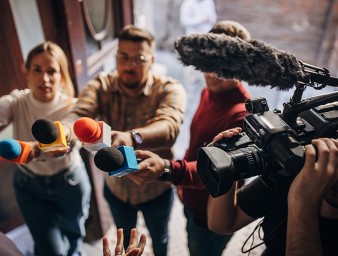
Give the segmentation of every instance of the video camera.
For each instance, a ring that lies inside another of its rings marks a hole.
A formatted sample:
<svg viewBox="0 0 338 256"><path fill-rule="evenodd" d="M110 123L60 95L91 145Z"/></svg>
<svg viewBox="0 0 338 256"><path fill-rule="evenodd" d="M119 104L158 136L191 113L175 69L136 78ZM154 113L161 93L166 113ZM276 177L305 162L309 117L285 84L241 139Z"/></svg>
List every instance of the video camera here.
<svg viewBox="0 0 338 256"><path fill-rule="evenodd" d="M252 113L244 118L243 128L244 132L232 138L226 138L206 147L199 148L197 163L198 173L210 194L215 197L225 194L231 187L234 181L260 175L267 179L286 178L293 178L301 169L304 163L304 145L311 143L312 139L324 137L337 138L338 118L338 92L333 92L301 100L302 95L307 86L320 90L327 85L338 86L338 78L331 77L327 69L313 66L302 62L303 68L307 73L310 79L307 83L297 82L295 91L289 102L283 104L283 111L277 110L270 111L266 99L261 97L246 100L246 110Z"/></svg>

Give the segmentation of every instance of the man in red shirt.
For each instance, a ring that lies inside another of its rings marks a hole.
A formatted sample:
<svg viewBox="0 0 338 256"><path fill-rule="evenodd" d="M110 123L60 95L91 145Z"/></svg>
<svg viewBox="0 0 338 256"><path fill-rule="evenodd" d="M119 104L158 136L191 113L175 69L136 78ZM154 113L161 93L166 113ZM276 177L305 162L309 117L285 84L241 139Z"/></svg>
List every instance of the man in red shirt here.
<svg viewBox="0 0 338 256"><path fill-rule="evenodd" d="M212 73L204 73L206 83L206 87L202 90L201 95L200 103L192 120L190 128L190 143L183 160L177 161L172 161L164 160L150 152L137 151L137 156L142 159L148 158L139 164L139 171L128 177L138 184L146 184L158 180L169 181L176 185L182 185L181 189L180 197L184 205L184 212L187 219L188 246L191 255L221 255L227 243L230 239L232 235L219 235L209 230L207 224L207 205L209 194L198 177L196 166L197 155L199 148L212 141L215 135L225 130L236 127L242 126L243 119L248 113L245 108L245 99L250 97L248 92L239 80L232 80L220 78ZM239 37L245 40L250 39L250 33L240 24L233 21L222 21L215 24L209 33L225 34L234 37Z"/></svg>

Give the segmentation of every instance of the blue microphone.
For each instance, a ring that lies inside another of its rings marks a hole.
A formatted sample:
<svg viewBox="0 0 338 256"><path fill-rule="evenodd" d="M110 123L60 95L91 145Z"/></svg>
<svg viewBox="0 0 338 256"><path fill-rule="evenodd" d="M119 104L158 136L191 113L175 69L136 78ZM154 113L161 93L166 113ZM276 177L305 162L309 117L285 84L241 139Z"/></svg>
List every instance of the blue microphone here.
<svg viewBox="0 0 338 256"><path fill-rule="evenodd" d="M15 163L22 164L26 164L28 159L29 154L31 150L31 146L29 143L25 143L25 142L12 139L8 138L10 139L5 139L1 141L0 142L0 160L7 160Z"/></svg>
<svg viewBox="0 0 338 256"><path fill-rule="evenodd" d="M138 170L138 165L135 153L133 147L124 146L120 146L116 148L112 147L106 147L99 149L94 157L94 162L97 168L108 173L110 176L121 177L130 173Z"/></svg>

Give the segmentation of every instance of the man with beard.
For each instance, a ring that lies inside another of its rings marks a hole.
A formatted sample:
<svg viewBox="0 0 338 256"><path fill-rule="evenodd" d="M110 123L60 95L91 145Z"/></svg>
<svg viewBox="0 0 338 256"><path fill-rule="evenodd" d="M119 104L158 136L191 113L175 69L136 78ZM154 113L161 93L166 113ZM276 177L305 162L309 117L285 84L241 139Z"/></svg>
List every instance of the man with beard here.
<svg viewBox="0 0 338 256"><path fill-rule="evenodd" d="M173 159L173 145L178 135L180 126L182 122L186 106L186 96L183 86L177 81L171 78L154 74L151 70L154 60L155 43L153 35L146 30L128 24L121 31L118 37L119 41L116 57L116 70L109 73L103 72L85 86L79 97L79 101L66 118L72 121L84 116L103 121L111 126L112 147L117 147L121 145L130 146L139 149L146 149L155 152L164 158ZM124 247L127 248L130 237L129 231L136 226L138 210L142 212L151 237L155 255L166 255L168 242L168 224L174 197L172 186L168 183L157 182L146 186L139 186L125 177L118 178L106 175L104 193L110 206L113 218L117 227L124 229Z"/></svg>

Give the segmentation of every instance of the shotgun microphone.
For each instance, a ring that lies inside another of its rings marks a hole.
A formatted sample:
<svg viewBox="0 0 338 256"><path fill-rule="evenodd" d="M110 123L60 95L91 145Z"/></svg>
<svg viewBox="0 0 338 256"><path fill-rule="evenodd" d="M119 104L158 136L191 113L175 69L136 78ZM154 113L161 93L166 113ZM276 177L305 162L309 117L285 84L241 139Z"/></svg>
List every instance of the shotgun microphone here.
<svg viewBox="0 0 338 256"><path fill-rule="evenodd" d="M281 91L286 91L290 89L299 82L312 85L316 83L333 86L338 86L338 78L331 77L327 69L316 67L312 65L304 63L290 53L280 50L269 44L259 40L244 40L240 38L228 36L224 34L219 34L209 33L204 35L191 34L193 35L179 37L175 42L175 47L179 55L179 58L184 65L193 65L197 69L204 72L211 72L215 73L219 76L229 79L237 79L247 81L249 85L254 85L263 87L268 86L274 87Z"/></svg>

